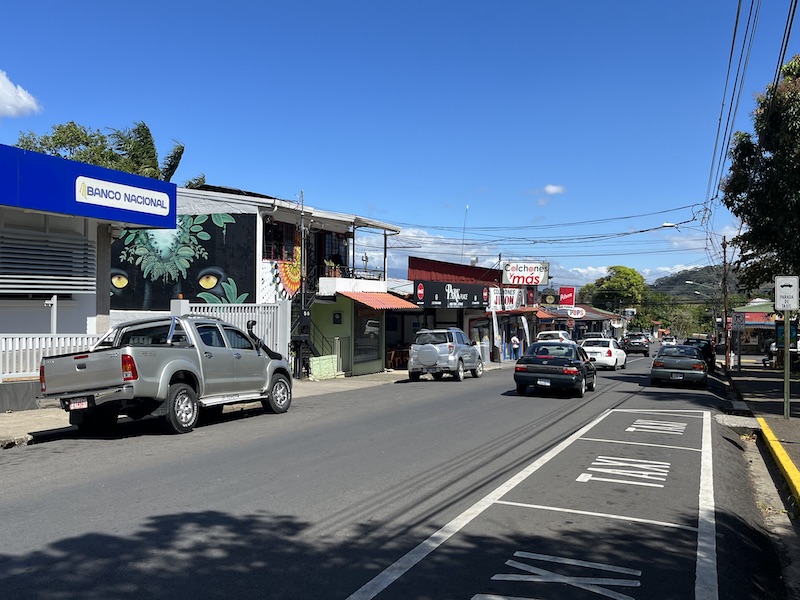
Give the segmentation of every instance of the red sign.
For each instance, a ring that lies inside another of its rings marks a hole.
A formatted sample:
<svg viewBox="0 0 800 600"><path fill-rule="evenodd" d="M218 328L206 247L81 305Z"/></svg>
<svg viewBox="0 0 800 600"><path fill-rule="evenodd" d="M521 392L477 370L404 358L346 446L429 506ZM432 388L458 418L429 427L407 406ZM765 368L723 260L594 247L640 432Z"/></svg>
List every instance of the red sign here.
<svg viewBox="0 0 800 600"><path fill-rule="evenodd" d="M424 285L420 282L417 287L417 296L420 301L424 298Z"/></svg>
<svg viewBox="0 0 800 600"><path fill-rule="evenodd" d="M489 296L489 292L488 288L484 287L483 290L483 300L486 302L488 302Z"/></svg>
<svg viewBox="0 0 800 600"><path fill-rule="evenodd" d="M559 306L574 306L575 302L575 287L559 287Z"/></svg>

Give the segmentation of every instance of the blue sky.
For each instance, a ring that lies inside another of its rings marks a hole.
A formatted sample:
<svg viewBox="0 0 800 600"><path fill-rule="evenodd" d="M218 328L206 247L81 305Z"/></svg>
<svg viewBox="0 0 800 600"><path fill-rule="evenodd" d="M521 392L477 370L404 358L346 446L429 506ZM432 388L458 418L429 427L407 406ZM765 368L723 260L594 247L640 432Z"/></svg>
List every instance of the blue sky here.
<svg viewBox="0 0 800 600"><path fill-rule="evenodd" d="M365 216L404 228L392 241L390 275L405 278L408 255L490 266L502 259L549 261L556 285L580 285L604 275L609 265L635 267L649 281L678 271L720 262L719 241L736 233L738 224L713 198L715 147L721 112L725 120L732 101L725 85L737 7L736 0L579 2L441 0L160 2L115 3L83 0L15 3L5 6L0 51L0 144L15 144L21 132L48 133L53 125L73 121L96 130L123 129L143 120L151 129L163 157L178 139L187 149L174 182L180 184L202 173L208 182L297 200L302 189L307 205ZM787 0L761 7L733 128L750 131L754 95L764 90L774 77L789 7ZM741 53L743 29L740 25L734 59ZM381 250L364 247L374 265ZM786 59L799 52L797 43L790 41ZM665 223L684 223L679 229L660 227ZM751 5L742 4L743 21Z"/></svg>

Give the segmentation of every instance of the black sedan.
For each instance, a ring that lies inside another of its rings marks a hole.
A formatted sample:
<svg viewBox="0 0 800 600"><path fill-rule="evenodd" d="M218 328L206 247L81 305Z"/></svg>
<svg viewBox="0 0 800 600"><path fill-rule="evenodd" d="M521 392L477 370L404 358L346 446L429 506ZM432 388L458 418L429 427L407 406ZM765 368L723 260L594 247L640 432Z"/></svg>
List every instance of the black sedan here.
<svg viewBox="0 0 800 600"><path fill-rule="evenodd" d="M525 395L529 387L533 387L538 391L566 391L583 398L586 390L595 390L597 377L594 363L582 348L571 342L549 341L551 342L535 342L526 349L525 353L516 363L514 373L517 395Z"/></svg>

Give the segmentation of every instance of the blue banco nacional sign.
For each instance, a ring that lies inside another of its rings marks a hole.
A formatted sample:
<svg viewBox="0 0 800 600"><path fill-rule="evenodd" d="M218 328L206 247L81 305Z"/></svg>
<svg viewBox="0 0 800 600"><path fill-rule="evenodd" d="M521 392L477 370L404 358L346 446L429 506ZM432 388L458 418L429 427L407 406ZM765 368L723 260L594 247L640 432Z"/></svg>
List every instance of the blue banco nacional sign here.
<svg viewBox="0 0 800 600"><path fill-rule="evenodd" d="M174 229L176 225L176 184L50 156L0 144L0 205L22 209L89 218L130 226Z"/></svg>

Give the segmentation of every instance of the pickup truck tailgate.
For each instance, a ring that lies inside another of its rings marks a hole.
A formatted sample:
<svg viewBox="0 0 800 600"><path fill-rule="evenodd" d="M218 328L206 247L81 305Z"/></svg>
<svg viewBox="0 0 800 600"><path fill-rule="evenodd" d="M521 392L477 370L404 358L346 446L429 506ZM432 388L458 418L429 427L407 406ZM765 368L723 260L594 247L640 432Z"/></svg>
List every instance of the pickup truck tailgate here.
<svg viewBox="0 0 800 600"><path fill-rule="evenodd" d="M77 391L86 391L123 385L123 377L121 363L122 352L118 349L92 352L87 352L43 358L42 363L44 367L44 381L46 388L43 393L48 396L64 393L73 393ZM76 384L80 385L80 389L76 389Z"/></svg>

